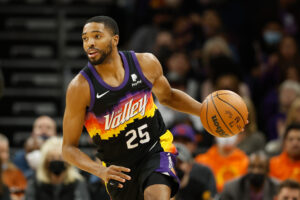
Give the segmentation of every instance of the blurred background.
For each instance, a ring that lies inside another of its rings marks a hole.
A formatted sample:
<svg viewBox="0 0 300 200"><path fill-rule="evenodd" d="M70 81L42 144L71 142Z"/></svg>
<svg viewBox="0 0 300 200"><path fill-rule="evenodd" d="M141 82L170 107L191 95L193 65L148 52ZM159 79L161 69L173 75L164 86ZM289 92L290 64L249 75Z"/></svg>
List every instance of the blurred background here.
<svg viewBox="0 0 300 200"><path fill-rule="evenodd" d="M294 0L147 0L0 0L0 42L1 46L0 63L0 131L8 137L12 151L22 148L26 139L31 135L34 120L40 115L48 115L56 121L58 134L62 133L62 119L65 103L65 92L69 81L88 63L82 47L81 34L83 25L88 18L98 15L109 15L117 21L120 31L119 50L133 50L137 52L151 52L161 61L165 75L172 86L186 92L201 102L213 90L229 89L239 94L245 99L250 112L249 119L250 123L243 134L238 136L238 146L248 155L258 149L264 150L270 155L280 154L280 141L287 126L293 122L300 123L300 68L299 45L300 1ZM205 152L215 143L214 138L204 130L198 118L178 113L162 106L157 102L169 129L183 123L190 125L195 133L196 148L194 155ZM91 148L88 134L83 134L80 145L84 148ZM254 141L249 145L247 141L250 137Z"/></svg>
<svg viewBox="0 0 300 200"><path fill-rule="evenodd" d="M288 109L295 95L281 103L279 96L279 86L286 80L291 80L297 82L295 90L299 89L299 57L298 53L300 12L299 1L293 0L253 0L249 1L227 0L64 0L57 1L47 0L0 0L0 38L1 48L0 61L1 79L0 122L1 132L5 133L12 142L12 146L21 146L24 139L30 135L34 119L41 115L49 115L56 120L58 127L58 132L61 132L61 120L63 115L65 94L66 88L69 82L87 62L82 46L81 33L84 22L89 18L96 15L109 15L117 21L120 27L120 50L133 50L137 52L152 52L158 57L163 66L165 74L173 86L186 91L195 98L201 101L212 91L222 87L238 92L241 96L249 98L252 102L254 112L249 115L256 115L258 127L264 134L267 140L277 139L278 135L278 121L283 122ZM177 123L176 119L166 118L169 127ZM195 128L201 131L201 127L196 123Z"/></svg>

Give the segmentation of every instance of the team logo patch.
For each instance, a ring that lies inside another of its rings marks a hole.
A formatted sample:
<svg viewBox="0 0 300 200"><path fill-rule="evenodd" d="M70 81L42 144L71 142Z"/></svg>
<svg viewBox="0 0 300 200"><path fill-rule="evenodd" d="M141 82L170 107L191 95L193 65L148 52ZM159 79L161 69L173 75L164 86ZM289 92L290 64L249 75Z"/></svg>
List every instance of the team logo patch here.
<svg viewBox="0 0 300 200"><path fill-rule="evenodd" d="M137 78L138 78L136 74L131 74L132 82L133 80L132 87L137 86L137 85L142 83L142 81L141 80L137 80Z"/></svg>
<svg viewBox="0 0 300 200"><path fill-rule="evenodd" d="M131 74L132 81L135 82L136 82L137 78L137 75L135 74Z"/></svg>

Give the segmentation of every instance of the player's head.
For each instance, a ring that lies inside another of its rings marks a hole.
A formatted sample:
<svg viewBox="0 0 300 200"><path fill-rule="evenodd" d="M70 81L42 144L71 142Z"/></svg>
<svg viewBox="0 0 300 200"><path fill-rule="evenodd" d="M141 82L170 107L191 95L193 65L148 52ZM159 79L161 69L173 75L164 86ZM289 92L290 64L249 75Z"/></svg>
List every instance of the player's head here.
<svg viewBox="0 0 300 200"><path fill-rule="evenodd" d="M275 200L300 200L300 184L297 182L293 180L289 180L289 179L280 183L278 190L278 192L275 198Z"/></svg>
<svg viewBox="0 0 300 200"><path fill-rule="evenodd" d="M296 123L288 126L285 132L283 137L284 139L284 150L287 152L288 156L296 160L299 160L300 158L300 124Z"/></svg>
<svg viewBox="0 0 300 200"><path fill-rule="evenodd" d="M110 55L113 49L117 47L119 40L119 29L117 24L115 20L107 16L96 16L87 20L83 28L82 37L83 43L83 47L86 53L89 60L93 65L97 65L103 63Z"/></svg>

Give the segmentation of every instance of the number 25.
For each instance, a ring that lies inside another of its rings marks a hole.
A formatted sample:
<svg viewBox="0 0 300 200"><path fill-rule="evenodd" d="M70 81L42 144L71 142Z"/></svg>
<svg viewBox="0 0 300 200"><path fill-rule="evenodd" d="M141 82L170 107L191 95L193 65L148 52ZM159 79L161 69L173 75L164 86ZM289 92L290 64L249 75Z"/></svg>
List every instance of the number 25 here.
<svg viewBox="0 0 300 200"><path fill-rule="evenodd" d="M130 136L129 140L126 142L127 146L128 149L132 149L137 147L139 144L143 144L148 142L150 141L150 137L149 132L145 131L145 132L142 131L148 127L147 124L145 124L137 128L137 131L133 129L129 131L125 134L126 138L128 136ZM139 143L137 142L138 143L133 143L133 142L137 137L137 133L138 131L139 140L140 138Z"/></svg>

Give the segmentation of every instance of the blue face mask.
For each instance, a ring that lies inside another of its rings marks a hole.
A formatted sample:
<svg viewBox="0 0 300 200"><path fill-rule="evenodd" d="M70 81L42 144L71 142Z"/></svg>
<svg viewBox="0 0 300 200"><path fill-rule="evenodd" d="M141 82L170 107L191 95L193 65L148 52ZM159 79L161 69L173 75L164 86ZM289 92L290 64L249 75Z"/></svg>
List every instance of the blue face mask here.
<svg viewBox="0 0 300 200"><path fill-rule="evenodd" d="M280 42L282 36L281 33L280 33L276 31L269 31L265 32L263 36L264 40L268 45L272 45L277 44Z"/></svg>

